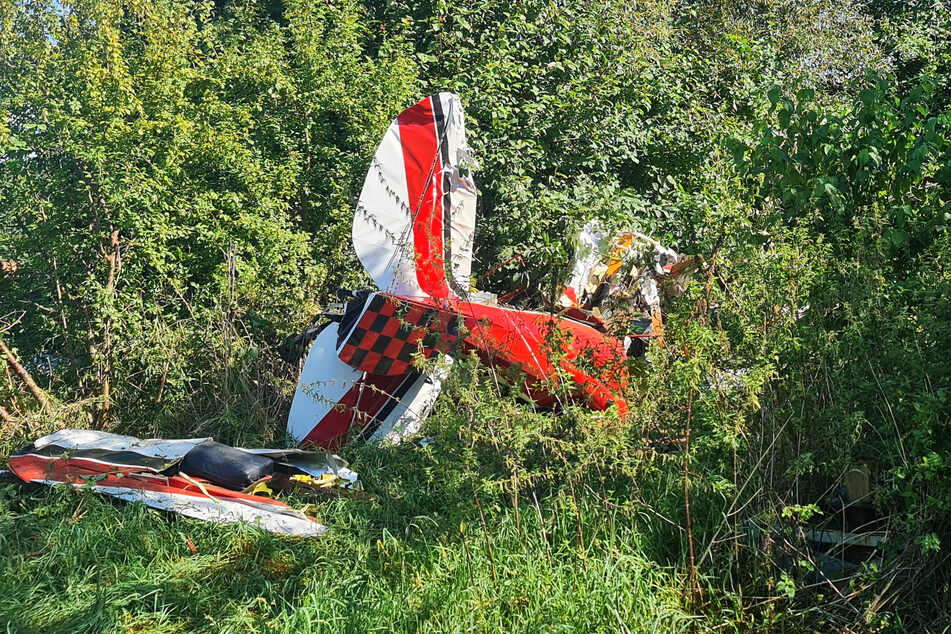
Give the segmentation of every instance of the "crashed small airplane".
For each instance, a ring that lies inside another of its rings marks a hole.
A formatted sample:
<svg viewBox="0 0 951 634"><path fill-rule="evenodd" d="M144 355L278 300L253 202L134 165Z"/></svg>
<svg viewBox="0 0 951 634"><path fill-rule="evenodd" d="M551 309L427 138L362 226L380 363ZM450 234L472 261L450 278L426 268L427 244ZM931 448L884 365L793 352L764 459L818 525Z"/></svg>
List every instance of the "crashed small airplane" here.
<svg viewBox="0 0 951 634"><path fill-rule="evenodd" d="M466 139L464 115L459 96L439 92L406 109L391 123L371 163L353 221L352 237L357 256L379 289L351 294L344 309L318 334L306 360L288 420L288 432L300 443L334 448L354 436L372 440L396 440L417 429L440 391L440 375L427 375L414 368L412 356L451 355L454 351L473 352L494 368L516 367L524 373L528 394L541 405L553 403L557 395L545 384L559 384L561 372L571 377L573 385L561 385L562 392L600 410L615 405L622 414L627 410L623 395L627 380L623 343L588 324L546 312L524 311L499 305L490 294L469 292L477 196ZM558 344L552 344L552 331L558 331Z"/></svg>
<svg viewBox="0 0 951 634"><path fill-rule="evenodd" d="M368 171L353 221L352 238L357 255L378 289L347 294L344 310L326 316L330 323L311 331L312 346L303 367L287 424L288 433L301 444L333 448L355 438L377 441L397 441L417 431L438 396L452 354L473 352L493 368L517 368L523 373L527 393L543 407L564 398L579 399L598 411L615 406L623 417L627 409L623 394L627 384L626 341L609 334L602 321L591 311L618 294L619 288L595 289L584 303L581 298L602 254L596 249L585 252L560 302L546 313L501 306L493 294L469 290L478 193L473 179L462 105L458 95L442 92L423 99L400 114L388 128ZM413 367L413 355L442 360L429 375ZM607 254L612 257L610 275L602 275L605 281L616 276L626 250L617 246ZM649 301L654 317L654 329L659 332L659 302ZM597 225L589 225L581 236L595 241ZM659 254L675 262L676 254L657 245ZM643 286L647 290L654 277L647 273ZM636 240L629 234L627 248Z"/></svg>
<svg viewBox="0 0 951 634"><path fill-rule="evenodd" d="M324 315L329 321L294 339L298 350L311 343L290 412L286 430L298 443L333 449L354 438L395 443L418 431L439 393L454 354L474 353L494 369L519 369L528 395L542 406L577 398L598 411L615 406L622 416L626 413L627 357L644 337L663 342L660 296L680 294L691 261L641 234L626 231L611 237L594 221L584 227L572 276L556 301L545 300L547 313L502 306L493 294L469 290L476 215L476 188L472 177L461 103L456 95L439 92L406 109L390 125L368 171L353 223L353 243L358 257L379 289L346 293L342 310ZM357 476L337 455L299 449L239 449L216 443L211 439L147 440L95 431L68 429L40 438L9 457L9 470L26 482L69 485L216 523L246 522L276 533L317 537L327 529L308 515L272 498L275 493L357 488ZM425 372L413 365L416 354L433 361Z"/></svg>

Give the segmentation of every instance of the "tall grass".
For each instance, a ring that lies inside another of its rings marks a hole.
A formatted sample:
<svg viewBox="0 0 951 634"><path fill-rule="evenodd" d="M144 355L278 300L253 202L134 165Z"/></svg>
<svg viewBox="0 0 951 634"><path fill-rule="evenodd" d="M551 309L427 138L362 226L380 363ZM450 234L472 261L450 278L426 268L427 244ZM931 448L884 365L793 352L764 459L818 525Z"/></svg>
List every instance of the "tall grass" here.
<svg viewBox="0 0 951 634"><path fill-rule="evenodd" d="M2 485L0 497L0 618L12 632L203 631L213 632L392 631L687 631L703 621L688 614L681 591L683 580L669 567L656 564L630 519L620 512L605 516L586 505L580 510L586 533L584 547L577 543L573 516L555 515L556 505L520 505L517 523L515 511L492 502L485 503L487 532L483 533L469 500L448 501L436 481L427 482L425 449L398 449L406 464L415 455L420 467L403 471L393 483L393 467L374 450L358 463L369 489L380 493L375 503L339 500L321 506L319 517L333 528L326 538L306 541L277 537L246 526L217 526L159 513L135 504L115 503L84 491Z"/></svg>

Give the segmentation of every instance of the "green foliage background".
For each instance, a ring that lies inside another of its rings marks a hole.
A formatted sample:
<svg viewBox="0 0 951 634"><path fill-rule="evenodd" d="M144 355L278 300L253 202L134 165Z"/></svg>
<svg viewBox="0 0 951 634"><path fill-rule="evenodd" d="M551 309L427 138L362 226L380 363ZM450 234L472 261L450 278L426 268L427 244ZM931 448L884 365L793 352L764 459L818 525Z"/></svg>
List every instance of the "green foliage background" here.
<svg viewBox="0 0 951 634"><path fill-rule="evenodd" d="M395 114L431 91L455 90L465 103L481 195L474 276L489 290L552 289L566 273L578 228L589 218L644 231L705 262L685 296L669 307L668 347L648 351L648 364L631 387L629 420L575 408L543 413L504 393L475 361L461 361L427 426L436 447L347 449L377 502L334 501L319 510L333 537L299 544L238 527L211 527L77 494L6 486L0 492L0 539L7 554L0 566L0 616L15 631L290 631L335 629L630 630L943 631L951 602L951 373L947 361L951 338L951 13L943 2L757 0L753 2L486 2L459 6L442 1L52 2L0 0L0 262L0 336L54 400L43 409L11 370L0 381L3 453L59 426L89 426L148 436L211 436L236 444L279 444L297 372L273 353L281 339L307 325L340 287L367 283L349 244L353 207L378 139ZM889 540L882 561L834 584L816 577L817 563L799 539L806 517L859 465L869 469L877 512L888 521ZM494 268L519 252L528 264Z"/></svg>

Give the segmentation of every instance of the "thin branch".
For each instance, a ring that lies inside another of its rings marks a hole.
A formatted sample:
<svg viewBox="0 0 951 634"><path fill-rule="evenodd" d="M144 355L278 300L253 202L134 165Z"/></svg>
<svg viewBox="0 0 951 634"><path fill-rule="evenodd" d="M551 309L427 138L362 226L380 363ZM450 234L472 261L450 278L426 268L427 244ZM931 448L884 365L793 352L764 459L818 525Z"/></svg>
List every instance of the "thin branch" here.
<svg viewBox="0 0 951 634"><path fill-rule="evenodd" d="M13 353L7 346L4 341L0 338L0 351L9 365L19 377L40 404L43 409L50 409L50 400L44 391L39 387L30 374L17 360Z"/></svg>

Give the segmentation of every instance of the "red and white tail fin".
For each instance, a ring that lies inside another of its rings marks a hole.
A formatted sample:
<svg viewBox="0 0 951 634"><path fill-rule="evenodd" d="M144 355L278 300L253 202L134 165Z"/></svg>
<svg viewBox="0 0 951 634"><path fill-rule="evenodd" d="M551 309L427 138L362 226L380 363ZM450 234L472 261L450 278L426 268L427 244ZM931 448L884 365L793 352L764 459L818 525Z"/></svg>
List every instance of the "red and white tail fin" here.
<svg viewBox="0 0 951 634"><path fill-rule="evenodd" d="M374 156L361 193L352 229L353 243L359 259L380 289L400 296L445 298L466 296L468 291L476 213L476 187L466 164L468 160L463 109L458 95L443 92L427 97L401 113L391 124Z"/></svg>

